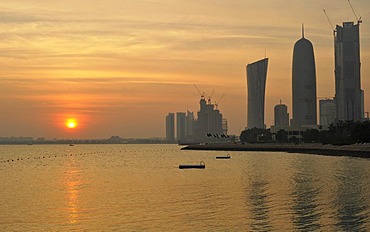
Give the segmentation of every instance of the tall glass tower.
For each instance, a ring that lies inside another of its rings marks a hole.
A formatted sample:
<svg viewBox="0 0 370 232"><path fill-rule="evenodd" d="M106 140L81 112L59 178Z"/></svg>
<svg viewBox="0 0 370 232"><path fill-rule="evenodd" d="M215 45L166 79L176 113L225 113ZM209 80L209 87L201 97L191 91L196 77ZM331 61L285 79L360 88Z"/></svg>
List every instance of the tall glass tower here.
<svg viewBox="0 0 370 232"><path fill-rule="evenodd" d="M359 29L359 23L355 25L353 22L344 22L342 26L337 25L336 27L335 42L335 92L336 112L337 120L348 121L346 120L355 121L363 120L361 98L362 92L361 87L360 64L360 52Z"/></svg>
<svg viewBox="0 0 370 232"><path fill-rule="evenodd" d="M248 100L247 125L248 128L265 128L264 119L265 92L267 72L268 62L268 58L263 59L247 65L246 69L247 75Z"/></svg>
<svg viewBox="0 0 370 232"><path fill-rule="evenodd" d="M317 105L316 98L317 100L316 85L316 75L314 53L313 46L311 42L304 37L304 29L302 24L302 38L297 41L294 46L293 54L292 71L292 106L293 111L292 120L292 126L297 128L308 126L308 127L312 126L317 125Z"/></svg>

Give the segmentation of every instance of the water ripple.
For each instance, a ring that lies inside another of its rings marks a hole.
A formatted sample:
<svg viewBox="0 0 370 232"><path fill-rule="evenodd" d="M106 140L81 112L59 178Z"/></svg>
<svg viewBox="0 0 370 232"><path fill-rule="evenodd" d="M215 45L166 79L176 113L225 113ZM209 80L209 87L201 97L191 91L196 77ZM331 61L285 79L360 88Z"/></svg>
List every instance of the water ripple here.
<svg viewBox="0 0 370 232"><path fill-rule="evenodd" d="M200 151L181 151L177 145L110 145L34 146L0 146L0 161L13 160L8 162L0 162L0 203L2 210L0 217L0 231L180 231L365 231L370 229L370 161L366 159L356 159L340 157L328 157L299 154L257 152L231 152L232 159L225 161L216 160L215 156L224 154L222 152ZM206 164L206 170L179 170L178 165L182 163L198 163L202 159Z"/></svg>

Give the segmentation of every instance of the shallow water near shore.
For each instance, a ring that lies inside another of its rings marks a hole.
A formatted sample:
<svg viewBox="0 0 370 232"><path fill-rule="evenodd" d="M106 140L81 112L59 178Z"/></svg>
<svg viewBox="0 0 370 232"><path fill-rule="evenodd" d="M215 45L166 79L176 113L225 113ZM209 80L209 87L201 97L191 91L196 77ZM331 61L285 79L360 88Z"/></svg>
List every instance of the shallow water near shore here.
<svg viewBox="0 0 370 232"><path fill-rule="evenodd" d="M370 230L370 159L320 156L316 155L262 152L239 152L182 150L176 145L46 145L16 146L0 146L0 210L0 231L115 231L264 231L269 230L292 231L302 230L337 231L361 231ZM182 170L178 168L179 164L197 164L201 161L205 161L206 169ZM230 153L231 159L219 160L214 157Z"/></svg>

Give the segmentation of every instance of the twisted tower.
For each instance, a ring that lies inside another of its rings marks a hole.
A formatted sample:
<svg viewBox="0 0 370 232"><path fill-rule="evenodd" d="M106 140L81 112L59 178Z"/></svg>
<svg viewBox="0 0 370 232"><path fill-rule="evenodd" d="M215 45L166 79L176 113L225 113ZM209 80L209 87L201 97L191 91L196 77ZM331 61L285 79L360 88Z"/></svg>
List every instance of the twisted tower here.
<svg viewBox="0 0 370 232"><path fill-rule="evenodd" d="M247 75L248 97L248 102L247 125L248 128L265 128L264 121L264 114L265 96L265 92L267 72L268 62L268 57L263 59L247 65Z"/></svg>

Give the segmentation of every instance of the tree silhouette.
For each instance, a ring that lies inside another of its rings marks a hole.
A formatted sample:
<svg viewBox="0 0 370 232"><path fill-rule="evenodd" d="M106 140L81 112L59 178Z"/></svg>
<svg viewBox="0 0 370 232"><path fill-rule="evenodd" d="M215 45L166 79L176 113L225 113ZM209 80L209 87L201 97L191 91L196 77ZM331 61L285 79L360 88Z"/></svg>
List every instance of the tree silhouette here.
<svg viewBox="0 0 370 232"><path fill-rule="evenodd" d="M243 130L241 133L240 138L241 142L253 143L260 142L267 142L272 140L272 135L269 129L253 128L251 129Z"/></svg>

